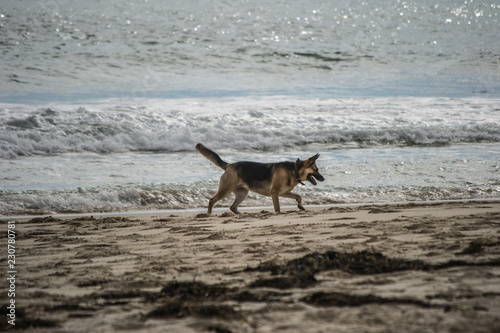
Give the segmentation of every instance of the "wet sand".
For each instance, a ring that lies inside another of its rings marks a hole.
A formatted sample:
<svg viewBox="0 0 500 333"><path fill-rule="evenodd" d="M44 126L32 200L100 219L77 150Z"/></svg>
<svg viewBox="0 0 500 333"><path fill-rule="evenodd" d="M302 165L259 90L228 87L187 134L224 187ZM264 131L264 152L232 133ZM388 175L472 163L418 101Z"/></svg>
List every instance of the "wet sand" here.
<svg viewBox="0 0 500 333"><path fill-rule="evenodd" d="M16 220L16 328L22 332L387 332L500 332L500 201L474 201L467 202L378 205L347 207L317 207L304 212L289 208L281 215L271 214L270 209L254 211L246 210L240 217L225 211L217 211L213 216L191 212L161 213L24 219ZM0 327L11 328L3 316ZM1 257L2 267L7 267L7 255ZM2 308L8 304L3 294Z"/></svg>

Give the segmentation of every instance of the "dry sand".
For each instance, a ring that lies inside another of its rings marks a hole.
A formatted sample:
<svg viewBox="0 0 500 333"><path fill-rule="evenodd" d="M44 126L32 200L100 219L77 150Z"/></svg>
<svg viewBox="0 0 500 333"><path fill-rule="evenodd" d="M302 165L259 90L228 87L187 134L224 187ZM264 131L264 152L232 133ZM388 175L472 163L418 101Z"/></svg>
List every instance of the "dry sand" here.
<svg viewBox="0 0 500 333"><path fill-rule="evenodd" d="M352 207L319 207L303 212L290 209L282 215L271 214L269 210L246 212L239 217L219 210L211 217L191 212L57 218L17 219L16 256L16 329L27 332L327 332L500 332L500 201L451 203L380 205ZM6 287L2 286L2 309L6 306ZM2 317L0 329L12 327ZM6 248L5 227L2 232L2 248ZM2 268L7 266L6 255L1 258Z"/></svg>

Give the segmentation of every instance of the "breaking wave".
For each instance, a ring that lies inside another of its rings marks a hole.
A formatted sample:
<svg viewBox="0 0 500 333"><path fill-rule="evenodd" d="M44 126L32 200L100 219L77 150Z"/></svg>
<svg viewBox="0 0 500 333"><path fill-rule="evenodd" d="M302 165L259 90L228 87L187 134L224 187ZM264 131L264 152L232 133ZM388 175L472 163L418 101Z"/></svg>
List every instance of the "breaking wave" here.
<svg viewBox="0 0 500 333"><path fill-rule="evenodd" d="M170 101L164 105L152 104L141 106L100 105L96 107L54 107L31 111L29 106L0 106L0 158L15 158L21 156L61 154L79 152L111 153L132 151L167 152L192 150L196 143L203 142L214 148L265 150L283 149L312 144L330 144L339 147L355 144L361 147L374 145L427 146L500 141L500 112L494 106L497 100L429 100L423 99L361 100L292 101L274 100L249 101L243 99L227 101L213 101L205 103Z"/></svg>
<svg viewBox="0 0 500 333"><path fill-rule="evenodd" d="M77 213L94 213L120 211L162 210L206 209L209 198L213 196L217 183L201 181L194 184L172 184L124 187L120 188L93 188L73 190L37 191L25 191L16 193L11 191L0 191L0 214L11 215L17 215ZM379 186L364 188L351 187L347 188L326 185L321 188L317 187L313 189L301 188L297 190L304 196L305 206L318 205L384 202L395 202L489 198L496 197L498 192L492 193L488 186L471 187L466 191L461 187L442 188L433 186L412 187L406 186ZM241 207L272 207L272 202L270 198L251 193ZM227 210L234 197L230 196L219 202L216 207ZM295 200L281 199L282 205L295 208Z"/></svg>

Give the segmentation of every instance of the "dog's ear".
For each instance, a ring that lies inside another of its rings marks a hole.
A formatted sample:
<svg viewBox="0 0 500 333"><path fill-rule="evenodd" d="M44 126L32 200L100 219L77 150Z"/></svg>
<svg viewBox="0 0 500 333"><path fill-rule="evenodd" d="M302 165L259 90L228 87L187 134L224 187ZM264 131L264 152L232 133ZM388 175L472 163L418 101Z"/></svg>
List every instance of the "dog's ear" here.
<svg viewBox="0 0 500 333"><path fill-rule="evenodd" d="M318 159L320 155L319 154L318 152L317 154L309 158L308 161L312 164Z"/></svg>

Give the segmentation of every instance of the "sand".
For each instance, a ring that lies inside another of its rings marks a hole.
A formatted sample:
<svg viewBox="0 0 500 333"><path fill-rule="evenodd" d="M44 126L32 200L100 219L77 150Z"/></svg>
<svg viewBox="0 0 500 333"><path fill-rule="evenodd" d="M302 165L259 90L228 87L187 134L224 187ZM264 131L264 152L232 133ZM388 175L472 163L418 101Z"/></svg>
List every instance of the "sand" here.
<svg viewBox="0 0 500 333"><path fill-rule="evenodd" d="M22 332L368 332L500 332L500 201L472 201L465 202L319 207L302 212L288 207L282 215L271 214L271 209L245 211L240 217L221 209L209 217L198 212L153 213L55 218L16 219L16 328ZM2 221L2 249L6 249L6 221ZM2 285L2 309L7 305L6 285ZM4 275L8 260L5 254L1 259ZM12 329L3 316L0 328Z"/></svg>

